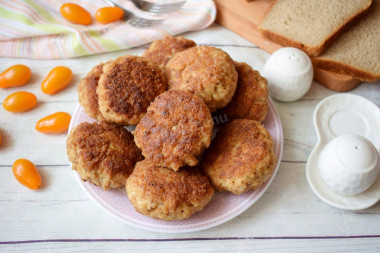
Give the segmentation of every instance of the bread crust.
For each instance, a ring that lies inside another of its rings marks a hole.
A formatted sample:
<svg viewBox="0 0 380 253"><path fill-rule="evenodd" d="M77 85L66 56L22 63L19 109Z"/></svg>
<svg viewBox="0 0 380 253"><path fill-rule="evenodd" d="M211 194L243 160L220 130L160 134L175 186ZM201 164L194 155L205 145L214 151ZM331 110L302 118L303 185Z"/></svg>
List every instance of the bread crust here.
<svg viewBox="0 0 380 253"><path fill-rule="evenodd" d="M313 57L312 60L314 66L318 68L324 69L329 71L345 75L347 75L365 82L374 82L380 79L380 75L378 75L362 70L341 62L332 60L333 59L326 59Z"/></svg>
<svg viewBox="0 0 380 253"><path fill-rule="evenodd" d="M380 45L376 33L378 36L380 31L379 23L380 1L377 0L373 2L368 14L354 27L341 36L336 42L336 44L332 45L326 52L319 56L311 58L314 66L322 69L341 74L348 75L361 81L372 82L380 79ZM351 61L350 57L352 58L356 55L351 55L350 51L339 50L343 45L345 50L355 50L355 48L359 48L359 52L366 56L366 54L370 54L375 57L369 59L374 65L369 66L370 62L367 62L365 66L359 62ZM366 42L372 42L367 45ZM361 33L364 29L365 33ZM354 40L358 37L358 41ZM362 47L361 45L366 45Z"/></svg>
<svg viewBox="0 0 380 253"><path fill-rule="evenodd" d="M265 29L261 27L261 25L265 18L272 8L276 3L275 1L268 10L261 20L258 25L258 29L261 34L266 38L281 45L285 46L294 47L302 50L310 56L317 56L324 52L338 37L359 20L368 12L372 4L372 0L371 0L370 4L360 11L355 15L348 19L333 31L327 39L323 43L315 46L309 46L297 41L291 39L287 37Z"/></svg>

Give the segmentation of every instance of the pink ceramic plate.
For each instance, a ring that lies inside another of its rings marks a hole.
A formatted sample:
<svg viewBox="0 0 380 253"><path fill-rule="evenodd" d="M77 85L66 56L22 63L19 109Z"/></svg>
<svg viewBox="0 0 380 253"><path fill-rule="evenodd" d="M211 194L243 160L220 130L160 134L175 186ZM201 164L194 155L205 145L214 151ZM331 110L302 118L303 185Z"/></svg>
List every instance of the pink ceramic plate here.
<svg viewBox="0 0 380 253"><path fill-rule="evenodd" d="M270 132L274 142L275 152L277 159L277 164L274 174L268 182L257 189L241 195L235 195L224 192L215 194L211 202L201 211L196 213L187 220L179 221L161 221L143 215L135 211L124 190L113 190L105 191L101 188L87 182L82 182L78 174L74 172L78 181L86 193L97 203L108 212L115 216L126 223L139 228L152 231L177 233L201 230L213 227L228 221L242 213L258 200L266 190L275 176L281 160L283 145L283 134L280 119L272 101L269 100L269 110L265 121L263 122L267 130ZM75 126L83 122L93 122L94 120L89 118L82 107L78 105L73 114L69 130Z"/></svg>

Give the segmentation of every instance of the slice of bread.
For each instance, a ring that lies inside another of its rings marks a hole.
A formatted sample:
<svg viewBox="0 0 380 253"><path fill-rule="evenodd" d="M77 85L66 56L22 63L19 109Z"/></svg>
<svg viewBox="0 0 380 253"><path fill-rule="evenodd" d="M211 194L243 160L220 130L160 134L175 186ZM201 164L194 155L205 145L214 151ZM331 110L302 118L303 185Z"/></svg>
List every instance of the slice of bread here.
<svg viewBox="0 0 380 253"><path fill-rule="evenodd" d="M301 49L311 56L316 56L322 53L333 41L337 36L352 24L370 7L372 0L279 0L273 4L260 23L258 27L259 31L267 38L282 45L294 47Z"/></svg>
<svg viewBox="0 0 380 253"><path fill-rule="evenodd" d="M374 0L372 5L367 15L354 26L340 36L324 53L317 57L312 58L313 63L317 67L339 73L349 75L360 80L370 82L380 79L380 0Z"/></svg>

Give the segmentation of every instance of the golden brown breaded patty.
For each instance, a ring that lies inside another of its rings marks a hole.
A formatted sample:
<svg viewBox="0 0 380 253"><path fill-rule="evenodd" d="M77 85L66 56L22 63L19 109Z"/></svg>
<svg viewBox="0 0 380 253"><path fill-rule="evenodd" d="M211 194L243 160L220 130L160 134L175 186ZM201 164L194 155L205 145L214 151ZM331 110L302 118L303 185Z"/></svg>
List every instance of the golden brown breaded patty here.
<svg viewBox="0 0 380 253"><path fill-rule="evenodd" d="M103 72L103 63L100 63L93 68L85 77L81 79L77 88L78 93L79 97L79 102L83 107L88 116L95 119L99 121L103 121L105 119L102 115L99 110L98 101L98 96L96 92L97 87L99 79Z"/></svg>
<svg viewBox="0 0 380 253"><path fill-rule="evenodd" d="M152 42L148 49L144 52L142 56L147 58L159 64L160 68L163 69L169 60L177 53L185 50L192 47L196 46L196 43L193 41L180 36L175 37L167 36L165 38Z"/></svg>
<svg viewBox="0 0 380 253"><path fill-rule="evenodd" d="M99 109L106 121L113 123L124 125L133 125L138 123L145 114L149 105L156 97L167 89L166 79L163 73L157 64L143 57L127 55L120 57L103 65L103 74L101 75L97 89L97 93L99 97Z"/></svg>
<svg viewBox="0 0 380 253"><path fill-rule="evenodd" d="M212 112L224 107L230 102L234 94L237 85L238 75L233 61L227 53L220 49L208 46L197 46L175 54L173 57L167 64L165 68L165 72L168 80L168 85L170 89L184 90L195 94L202 98L211 111Z"/></svg>
<svg viewBox="0 0 380 253"><path fill-rule="evenodd" d="M145 158L151 160L154 164L170 168L176 171L181 167L186 165L195 166L198 162L196 156L206 147L210 145L212 130L213 126L210 111L202 100L198 97L188 92L175 90L169 90L158 96L155 100L149 107L147 113L136 127L134 134L136 144L142 151Z"/></svg>
<svg viewBox="0 0 380 253"><path fill-rule="evenodd" d="M221 109L220 114L224 114L227 115L228 120L239 119L249 119L253 120L262 121L265 119L268 109L268 104L267 100L268 96L268 91L267 80L261 76L258 72L252 69L248 64L235 62L236 69L238 73L238 82L236 90L234 95L231 101L225 108Z"/></svg>
<svg viewBox="0 0 380 253"><path fill-rule="evenodd" d="M216 190L222 191L226 190L235 194L241 194L256 188L266 182L272 176L276 164L276 160L274 152L274 146L270 133L257 121L242 119L237 119L224 125L217 134L210 147L204 152L200 167L210 179Z"/></svg>
<svg viewBox="0 0 380 253"><path fill-rule="evenodd" d="M195 167L192 168L188 167L181 168L178 172L162 167L154 165L147 160L145 160L137 163L132 175L128 179L126 185L126 191L129 199L134 206L136 211L153 218L163 220L182 220L188 218L194 213L203 209L210 201L214 193L214 190L208 178L204 175Z"/></svg>
<svg viewBox="0 0 380 253"><path fill-rule="evenodd" d="M70 131L67 141L67 151L68 157L72 164L72 168L78 172L83 181L89 181L101 187L106 190L110 188L120 188L124 186L127 178L130 176L136 163L143 159L141 152L134 143L132 134L122 127L107 123L82 123Z"/></svg>

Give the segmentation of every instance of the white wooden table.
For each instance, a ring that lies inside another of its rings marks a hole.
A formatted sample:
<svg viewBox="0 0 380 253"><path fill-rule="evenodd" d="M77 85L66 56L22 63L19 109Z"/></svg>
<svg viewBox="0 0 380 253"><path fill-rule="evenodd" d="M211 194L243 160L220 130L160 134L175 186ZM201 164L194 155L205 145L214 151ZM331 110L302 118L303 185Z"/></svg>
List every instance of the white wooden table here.
<svg viewBox="0 0 380 253"><path fill-rule="evenodd" d="M56 111L64 111L72 113L78 101L76 89L78 82L92 67L100 62L126 54L141 55L146 47L74 59L60 60L40 60L0 58L0 71L19 62L31 67L33 74L32 81L21 89L35 93L38 98L38 106L31 111L19 114L12 114L0 107L0 130L3 134L3 142L0 148L0 252L43 252L47 251L60 252L108 252L112 249L124 252L141 251L174 252L246 252L250 250L277 252L340 252L355 251L380 252L380 203L363 211L346 211L337 209L326 204L314 195L307 182L305 174L306 161L316 141L316 134L313 126L312 115L315 107L320 100L336 93L316 83L313 84L309 92L297 102L285 103L274 101L282 122L284 134L284 151L279 170L274 180L261 199L242 214L228 222L213 228L192 233L170 234L145 231L120 222L99 208L97 204L91 201L79 185L69 165L65 148L66 134L48 135L37 132L34 128L37 120ZM248 62L253 68L260 69L268 54L225 28L215 24L206 30L190 33L183 35L201 44L214 45L228 52L234 60ZM40 82L52 67L65 64L73 70L74 80L68 88L53 96L44 95L40 89ZM12 175L11 166L17 158L27 158L37 165L43 180L42 190L32 191L19 184ZM380 105L380 82L375 83L364 83L349 93L358 94ZM0 90L0 100L3 101L6 96L20 88Z"/></svg>

